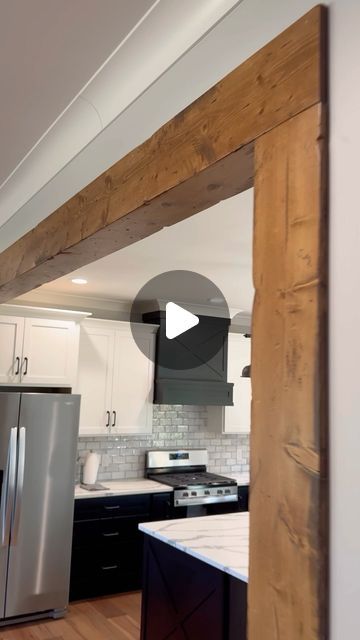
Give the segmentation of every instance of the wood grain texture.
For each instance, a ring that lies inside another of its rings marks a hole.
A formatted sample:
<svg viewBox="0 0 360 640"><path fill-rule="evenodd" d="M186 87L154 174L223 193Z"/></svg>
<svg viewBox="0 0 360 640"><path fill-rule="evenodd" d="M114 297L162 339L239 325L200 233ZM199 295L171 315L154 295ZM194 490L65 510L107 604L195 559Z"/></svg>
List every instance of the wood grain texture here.
<svg viewBox="0 0 360 640"><path fill-rule="evenodd" d="M132 244L158 231L205 209L252 186L253 182L253 143L249 144L211 166L205 171L195 174L192 178L155 198L144 203L136 210L109 224L105 224L95 232L93 226L89 232L79 227L87 224L86 216L80 219L72 210L61 210L52 215L32 231L0 255L0 285L0 303L8 300L83 266ZM73 234L76 228L76 243L71 245ZM36 253L38 261L33 265L33 258Z"/></svg>
<svg viewBox="0 0 360 640"><path fill-rule="evenodd" d="M0 640L140 640L141 597L140 593L130 593L117 596L75 603L70 605L67 617L59 620L47 620L0 629Z"/></svg>
<svg viewBox="0 0 360 640"><path fill-rule="evenodd" d="M111 167L32 230L0 255L0 303L5 301L132 243L249 187L253 173L248 171L242 148L267 131L314 104L324 99L323 57L324 9L319 5L261 49L155 133L152 137ZM228 174L234 175L234 167L238 170L235 181L229 180Z"/></svg>
<svg viewBox="0 0 360 640"><path fill-rule="evenodd" d="M326 207L326 132L322 108L318 104L258 139L255 148L254 284L256 292L253 315L252 368L253 399L252 408L251 459L249 621L249 640L327 640L327 576L328 527L327 516L327 380L326 345L326 258L327 236Z"/></svg>

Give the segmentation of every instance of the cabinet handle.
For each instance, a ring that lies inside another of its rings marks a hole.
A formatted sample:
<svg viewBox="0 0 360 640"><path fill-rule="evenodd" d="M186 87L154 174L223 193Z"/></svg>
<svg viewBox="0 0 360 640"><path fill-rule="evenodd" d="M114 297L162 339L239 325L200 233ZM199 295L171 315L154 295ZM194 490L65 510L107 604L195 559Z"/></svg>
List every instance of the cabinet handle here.
<svg viewBox="0 0 360 640"><path fill-rule="evenodd" d="M23 371L23 375L27 375L28 371L28 358L26 357L24 358L24 362L25 370Z"/></svg>
<svg viewBox="0 0 360 640"><path fill-rule="evenodd" d="M14 373L15 376L19 375L20 371L20 359L21 358L17 357L15 358L16 368L16 369Z"/></svg>
<svg viewBox="0 0 360 640"><path fill-rule="evenodd" d="M115 505L113 506L104 506L104 509L107 510L118 510L120 507L120 505Z"/></svg>
<svg viewBox="0 0 360 640"><path fill-rule="evenodd" d="M119 536L119 532L114 532L110 533L102 533L103 537L117 537Z"/></svg>
<svg viewBox="0 0 360 640"><path fill-rule="evenodd" d="M106 411L107 416L107 420L106 427L109 427L110 425L110 411Z"/></svg>
<svg viewBox="0 0 360 640"><path fill-rule="evenodd" d="M113 565L109 566L102 566L101 569L105 571L106 570L114 570L118 568L118 565Z"/></svg>
<svg viewBox="0 0 360 640"><path fill-rule="evenodd" d="M117 416L116 411L113 411L113 422L111 426L114 427L116 426L116 418Z"/></svg>

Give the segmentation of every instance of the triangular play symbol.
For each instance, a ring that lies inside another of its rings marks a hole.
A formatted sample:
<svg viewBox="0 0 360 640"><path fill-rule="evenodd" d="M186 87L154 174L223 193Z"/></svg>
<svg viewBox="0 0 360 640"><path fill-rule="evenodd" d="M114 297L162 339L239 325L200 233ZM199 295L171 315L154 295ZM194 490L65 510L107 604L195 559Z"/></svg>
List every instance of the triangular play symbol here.
<svg viewBox="0 0 360 640"><path fill-rule="evenodd" d="M169 339L173 339L197 325L199 322L199 318L195 315L178 305L172 302L166 303L166 337Z"/></svg>

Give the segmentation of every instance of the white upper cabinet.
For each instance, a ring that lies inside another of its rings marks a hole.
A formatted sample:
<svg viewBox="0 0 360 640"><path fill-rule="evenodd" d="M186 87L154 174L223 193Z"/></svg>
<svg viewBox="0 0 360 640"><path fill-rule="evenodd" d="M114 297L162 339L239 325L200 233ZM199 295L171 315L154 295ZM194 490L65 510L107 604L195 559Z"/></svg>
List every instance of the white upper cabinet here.
<svg viewBox="0 0 360 640"><path fill-rule="evenodd" d="M154 367L153 362L155 351L155 336L151 327L144 325L144 330L137 330L137 340L141 344L143 352L139 349L132 336L130 325L126 325L116 331L116 338L112 402L112 431L118 433L152 433L154 378Z"/></svg>
<svg viewBox="0 0 360 640"><path fill-rule="evenodd" d="M22 361L22 354L25 319L19 317L2 315L0 318L0 383L7 384L20 383L20 373Z"/></svg>
<svg viewBox="0 0 360 640"><path fill-rule="evenodd" d="M83 325L80 330L80 340L78 374L77 392L81 394L80 425L80 434L101 434L108 435L111 422L112 388L115 341L115 333L113 328L108 328L108 323L95 322Z"/></svg>
<svg viewBox="0 0 360 640"><path fill-rule="evenodd" d="M76 381L76 376L78 356L78 326L75 322L52 319L26 318L25 325L23 351L23 360L21 374L22 382L28 384L40 384L73 386Z"/></svg>
<svg viewBox="0 0 360 640"><path fill-rule="evenodd" d="M81 325L77 392L81 394L80 435L97 435L143 433L150 433L152 429L154 365L139 349L134 341L129 323L101 320L88 320ZM155 327L148 325L141 325L144 349L151 359L155 351Z"/></svg>
<svg viewBox="0 0 360 640"><path fill-rule="evenodd" d="M75 322L52 319L27 318L3 315L0 319L0 383L9 384L72 386L76 380L76 376L78 353L78 327Z"/></svg>
<svg viewBox="0 0 360 640"><path fill-rule="evenodd" d="M208 407L209 423L209 428L219 429L224 433L228 434L243 433L249 433L251 425L251 379L242 377L243 368L251 363L251 339L243 336L245 335L234 333L229 333L228 340L228 382L234 383L233 396L233 406L219 407Z"/></svg>

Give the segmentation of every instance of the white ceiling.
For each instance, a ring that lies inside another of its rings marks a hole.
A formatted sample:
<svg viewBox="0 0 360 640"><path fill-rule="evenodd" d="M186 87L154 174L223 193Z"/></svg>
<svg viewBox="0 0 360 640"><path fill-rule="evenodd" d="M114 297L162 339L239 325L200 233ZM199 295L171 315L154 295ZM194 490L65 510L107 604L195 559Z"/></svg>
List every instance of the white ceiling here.
<svg viewBox="0 0 360 640"><path fill-rule="evenodd" d="M38 291L46 300L46 293L66 294L124 301L132 301L142 286L151 278L165 271L179 269L195 271L211 279L220 289L224 295L229 306L251 314L253 298L252 273L253 189L251 189L175 225L167 228L143 240L42 287ZM88 284L80 286L70 282L73 277L82 277L88 279ZM207 298L196 301L200 304L207 304ZM31 292L27 297L31 299Z"/></svg>
<svg viewBox="0 0 360 640"><path fill-rule="evenodd" d="M153 0L0 0L0 81L1 91L0 144L2 151L0 158L0 185L4 181L102 64L150 7L154 4Z"/></svg>
<svg viewBox="0 0 360 640"><path fill-rule="evenodd" d="M166 73L213 30L243 0L121 0L0 0L0 145L3 152L0 161L0 251L28 231L121 157L143 141L174 114L167 104L174 96L166 91L153 107L138 119L132 108ZM186 91L192 79L192 68L184 83L178 81L185 106L190 101ZM200 93L208 87L197 80L195 84ZM184 107L178 104L175 113ZM75 165L80 159L81 170ZM132 121L130 127L127 122L129 116Z"/></svg>

